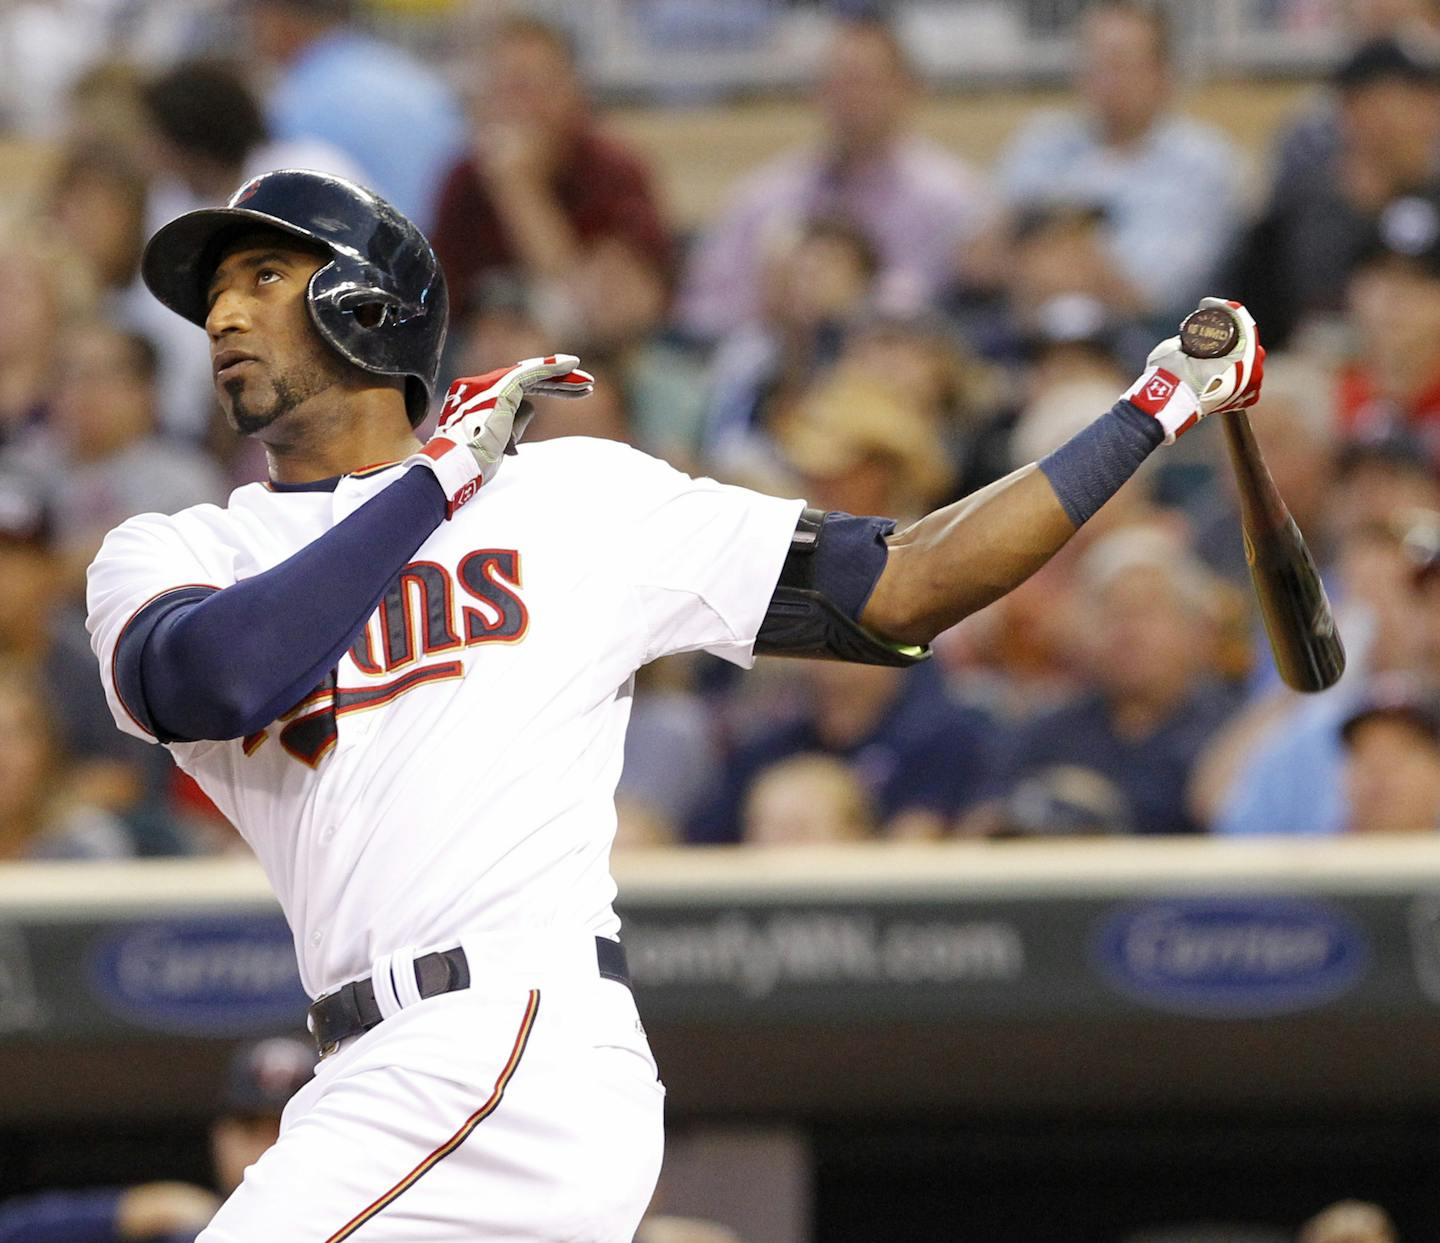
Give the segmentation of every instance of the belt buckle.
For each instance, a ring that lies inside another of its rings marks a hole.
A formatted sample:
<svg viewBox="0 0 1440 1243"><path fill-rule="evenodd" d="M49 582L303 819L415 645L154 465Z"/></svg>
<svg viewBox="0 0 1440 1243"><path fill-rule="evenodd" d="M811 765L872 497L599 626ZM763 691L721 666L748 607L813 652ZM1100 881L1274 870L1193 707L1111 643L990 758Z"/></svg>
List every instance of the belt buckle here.
<svg viewBox="0 0 1440 1243"><path fill-rule="evenodd" d="M331 995L327 994L317 999L307 1011L305 1023L307 1030L317 1047L318 1060L323 1060L337 1052L340 1046L340 1041L332 1041L322 1044L316 1039L314 1008Z"/></svg>

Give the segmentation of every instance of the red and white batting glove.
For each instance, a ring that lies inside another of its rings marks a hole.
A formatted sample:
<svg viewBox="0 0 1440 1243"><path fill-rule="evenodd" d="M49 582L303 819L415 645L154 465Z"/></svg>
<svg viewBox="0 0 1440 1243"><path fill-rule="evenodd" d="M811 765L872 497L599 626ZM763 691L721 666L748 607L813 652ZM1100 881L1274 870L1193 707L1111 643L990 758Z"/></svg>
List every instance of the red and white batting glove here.
<svg viewBox="0 0 1440 1243"><path fill-rule="evenodd" d="M1241 303L1207 296L1199 307L1226 307L1237 319L1240 331L1237 342L1228 353L1212 359L1195 358L1183 353L1178 336L1167 339L1150 352L1145 372L1123 396L1146 413L1158 419L1165 431L1164 443L1170 444L1209 414L1252 406L1260 396L1265 355L1254 319Z"/></svg>
<svg viewBox="0 0 1440 1243"><path fill-rule="evenodd" d="M505 453L512 452L534 413L526 399L532 395L580 398L593 393L594 377L579 368L577 356L562 354L541 358L533 358L480 376L457 379L451 384L441 408L437 430L421 451L407 460L406 465L423 465L434 472L446 493L448 519L496 474Z"/></svg>

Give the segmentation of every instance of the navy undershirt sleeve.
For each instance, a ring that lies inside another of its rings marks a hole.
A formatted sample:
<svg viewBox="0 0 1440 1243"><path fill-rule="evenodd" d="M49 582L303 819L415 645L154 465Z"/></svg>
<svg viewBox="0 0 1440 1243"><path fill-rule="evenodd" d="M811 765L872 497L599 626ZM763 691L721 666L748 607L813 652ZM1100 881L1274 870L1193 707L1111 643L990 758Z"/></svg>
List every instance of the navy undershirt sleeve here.
<svg viewBox="0 0 1440 1243"><path fill-rule="evenodd" d="M1094 421L1037 464L1046 476L1071 521L1077 528L1090 518L1133 474L1164 438L1164 431L1158 420L1122 399L1105 415Z"/></svg>
<svg viewBox="0 0 1440 1243"><path fill-rule="evenodd" d="M282 564L221 590L187 587L158 598L128 624L117 645L115 663L116 692L139 721L163 742L241 738L268 725L323 681L357 637L388 588L422 544L445 518L444 491L432 471L417 466Z"/></svg>
<svg viewBox="0 0 1440 1243"><path fill-rule="evenodd" d="M121 1192L115 1189L50 1193L11 1201L0 1207L0 1243L120 1243L117 1221Z"/></svg>

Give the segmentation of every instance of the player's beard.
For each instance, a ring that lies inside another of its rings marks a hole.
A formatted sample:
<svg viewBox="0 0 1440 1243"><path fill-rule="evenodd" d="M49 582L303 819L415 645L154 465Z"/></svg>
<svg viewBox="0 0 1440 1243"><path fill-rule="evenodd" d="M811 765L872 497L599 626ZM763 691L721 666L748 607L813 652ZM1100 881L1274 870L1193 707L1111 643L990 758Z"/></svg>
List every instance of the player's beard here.
<svg viewBox="0 0 1440 1243"><path fill-rule="evenodd" d="M349 368L341 359L321 356L280 374L270 374L262 385L248 377L231 382L227 389L230 395L229 421L239 435L254 436L337 383Z"/></svg>

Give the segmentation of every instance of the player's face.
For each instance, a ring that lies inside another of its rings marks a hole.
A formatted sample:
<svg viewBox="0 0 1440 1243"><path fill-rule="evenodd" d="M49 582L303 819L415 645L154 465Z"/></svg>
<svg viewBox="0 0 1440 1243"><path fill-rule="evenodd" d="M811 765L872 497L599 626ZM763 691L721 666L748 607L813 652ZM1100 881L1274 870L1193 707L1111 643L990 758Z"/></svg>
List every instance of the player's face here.
<svg viewBox="0 0 1440 1243"><path fill-rule="evenodd" d="M260 435L292 411L344 382L354 370L327 346L312 323L305 301L309 279L327 260L323 254L298 246L282 235L261 235L240 240L225 253L209 284L206 329L209 335L217 396L230 424L242 435Z"/></svg>

